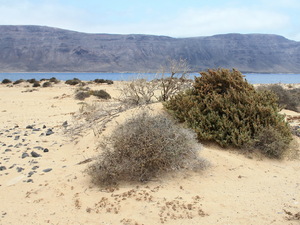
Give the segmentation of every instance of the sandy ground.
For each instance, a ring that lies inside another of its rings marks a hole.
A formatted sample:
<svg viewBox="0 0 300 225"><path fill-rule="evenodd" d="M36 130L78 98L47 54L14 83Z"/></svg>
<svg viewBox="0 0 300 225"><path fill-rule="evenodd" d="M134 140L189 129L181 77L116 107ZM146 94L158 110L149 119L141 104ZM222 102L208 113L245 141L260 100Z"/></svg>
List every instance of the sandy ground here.
<svg viewBox="0 0 300 225"><path fill-rule="evenodd" d="M86 130L80 138L75 139L72 133L65 132L68 128L62 126L66 120L70 126L77 123L72 116L78 112L82 105L79 100L74 99L74 88L61 83L47 88L38 88L30 93L30 89L22 84L11 87L0 84L0 200L0 224L146 224L282 224L299 224L300 220L288 220L285 210L295 214L300 211L300 161L287 159L281 161L256 158L249 158L232 151L226 151L212 144L204 145L199 155L210 162L210 167L201 172L183 172L176 174L171 174L146 183L139 183L121 184L118 188L100 189L91 183L89 177L84 171L89 163L78 163L97 155L97 144L102 135L95 136L92 128ZM110 85L98 84L91 87L97 89L104 89L114 97L118 96L116 84ZM105 130L106 134L129 114L125 112L107 124L111 129ZM300 114L294 112L284 111L297 118ZM100 101L91 97L87 102ZM32 157L36 152L41 157ZM299 119L292 122L299 125ZM295 142L299 142L299 138L295 136ZM156 109L160 109L161 105L156 105Z"/></svg>

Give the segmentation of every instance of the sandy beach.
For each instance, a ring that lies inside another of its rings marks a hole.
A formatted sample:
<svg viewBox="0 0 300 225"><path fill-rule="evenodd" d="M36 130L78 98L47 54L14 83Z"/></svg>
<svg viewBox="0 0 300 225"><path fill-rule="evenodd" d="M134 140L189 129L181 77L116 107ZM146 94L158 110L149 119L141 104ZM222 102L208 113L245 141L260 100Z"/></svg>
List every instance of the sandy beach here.
<svg viewBox="0 0 300 225"><path fill-rule="evenodd" d="M95 135L95 127L88 127L77 136L68 130L81 122L73 117L78 114L83 104L74 98L75 87L61 82L50 87L31 88L24 83L10 87L4 84L0 84L0 189L0 224L53 224L58 225L75 224L113 224L143 225L154 224L258 224L263 225L300 224L285 212L300 213L300 161L291 155L283 160L274 160L257 157L248 157L230 149L225 150L213 144L203 144L200 156L209 162L210 166L201 172L183 172L170 174L145 183L122 183L116 188L100 188L91 183L89 176L84 172L90 160L98 154L97 145L102 136L108 134L131 113L124 111L107 123L103 133ZM104 89L112 96L112 100L100 100L92 96L84 101L90 104L112 103L120 96L117 87L122 82L116 82L112 85L102 84L89 84L90 89ZM284 110L283 113L294 118L291 122L295 125L300 125L300 113ZM299 148L300 138L294 135L293 148ZM152 106L157 111L162 110L161 103L156 103Z"/></svg>

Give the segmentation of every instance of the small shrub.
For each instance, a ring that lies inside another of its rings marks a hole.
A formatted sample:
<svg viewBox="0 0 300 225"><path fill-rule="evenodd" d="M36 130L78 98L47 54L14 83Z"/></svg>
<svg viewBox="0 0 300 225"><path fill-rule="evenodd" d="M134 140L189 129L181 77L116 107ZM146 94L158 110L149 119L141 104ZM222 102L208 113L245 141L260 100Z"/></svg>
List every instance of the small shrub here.
<svg viewBox="0 0 300 225"><path fill-rule="evenodd" d="M60 82L57 78L53 77L49 79L49 82L57 84Z"/></svg>
<svg viewBox="0 0 300 225"><path fill-rule="evenodd" d="M76 85L82 83L79 79L75 78L71 79L73 80L67 80L65 83L69 85Z"/></svg>
<svg viewBox="0 0 300 225"><path fill-rule="evenodd" d="M43 87L51 87L53 85L51 83L47 81L48 82L44 82L42 86Z"/></svg>
<svg viewBox="0 0 300 225"><path fill-rule="evenodd" d="M33 83L33 87L40 87L41 86L39 81L37 81Z"/></svg>
<svg viewBox="0 0 300 225"><path fill-rule="evenodd" d="M90 94L97 97L101 99L111 99L110 93L109 95L105 90L92 90L94 91L90 91Z"/></svg>
<svg viewBox="0 0 300 225"><path fill-rule="evenodd" d="M203 166L197 155L197 146L193 134L182 128L175 125L173 121L162 115L152 116L148 112L143 112L135 117L127 120L125 123L116 128L108 138L100 144L101 153L97 161L88 168L88 172L92 177L93 181L102 185L109 185L118 183L120 181L147 181L160 174L168 171L172 171L184 168L190 168Z"/></svg>
<svg viewBox="0 0 300 225"><path fill-rule="evenodd" d="M278 99L278 103L281 107L289 110L298 111L299 103L300 105L299 100L300 96L298 95L296 94L297 95L292 94L298 91L296 90L294 91L285 89L281 86L277 84L273 84L275 85L263 86L265 87L259 87L258 90L269 90L273 92L277 95ZM297 93L299 94L299 92ZM296 97L298 96L298 98Z"/></svg>
<svg viewBox="0 0 300 225"><path fill-rule="evenodd" d="M75 95L75 99L80 100L84 100L86 98L90 97L90 93L86 91L78 91Z"/></svg>
<svg viewBox="0 0 300 225"><path fill-rule="evenodd" d="M172 97L165 105L169 112L177 118L180 122L184 122L196 131L199 140L204 141L214 141L224 147L228 146L232 146L240 148L254 139L267 127L276 130L276 134L277 139L271 139L274 143L282 146L281 142L287 143L292 140L291 131L283 116L279 114L278 99L274 94L267 90L258 92L244 79L242 74L236 70L219 69L217 70L209 70L206 72L201 72L201 77L196 77L195 82L192 89ZM273 153L274 157L280 157L279 154ZM282 150L285 151L286 144Z"/></svg>
<svg viewBox="0 0 300 225"><path fill-rule="evenodd" d="M17 80L13 83L14 85L19 84L24 82L26 80L20 79L18 80Z"/></svg>
<svg viewBox="0 0 300 225"><path fill-rule="evenodd" d="M281 158L286 149L289 147L290 139L291 138L282 136L282 134L272 127L265 127L258 133L255 138L249 142L248 146L244 146L252 150L258 150L263 154L270 158Z"/></svg>
<svg viewBox="0 0 300 225"><path fill-rule="evenodd" d="M2 84L7 84L12 83L12 81L8 79L3 79L2 82Z"/></svg>
<svg viewBox="0 0 300 225"><path fill-rule="evenodd" d="M36 79L32 78L34 79L28 79L27 82L33 84L36 82Z"/></svg>
<svg viewBox="0 0 300 225"><path fill-rule="evenodd" d="M112 80L102 79L95 79L94 82L97 83L102 83L113 84L113 81Z"/></svg>

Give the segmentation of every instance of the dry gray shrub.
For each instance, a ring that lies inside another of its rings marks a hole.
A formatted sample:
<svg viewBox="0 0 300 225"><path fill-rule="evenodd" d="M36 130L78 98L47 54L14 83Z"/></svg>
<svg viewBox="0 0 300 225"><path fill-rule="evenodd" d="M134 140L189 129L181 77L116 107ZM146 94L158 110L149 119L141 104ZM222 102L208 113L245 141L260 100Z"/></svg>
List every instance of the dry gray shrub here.
<svg viewBox="0 0 300 225"><path fill-rule="evenodd" d="M158 86L157 82L153 81L149 81L145 78L142 78L140 75L139 77L130 81L126 82L121 86L119 87L120 93L121 91L120 101L126 104L131 105L136 105L134 106L149 104L155 101L155 91L157 90Z"/></svg>
<svg viewBox="0 0 300 225"><path fill-rule="evenodd" d="M101 153L97 159L86 171L91 175L93 182L102 185L111 185L119 183L121 181L147 181L165 172L183 169L199 169L204 167L205 161L200 159L198 155L198 151L200 147L196 142L194 133L191 132L176 125L174 122L164 115L152 115L145 110L134 117L128 119L114 130L110 136L101 141L99 146Z"/></svg>

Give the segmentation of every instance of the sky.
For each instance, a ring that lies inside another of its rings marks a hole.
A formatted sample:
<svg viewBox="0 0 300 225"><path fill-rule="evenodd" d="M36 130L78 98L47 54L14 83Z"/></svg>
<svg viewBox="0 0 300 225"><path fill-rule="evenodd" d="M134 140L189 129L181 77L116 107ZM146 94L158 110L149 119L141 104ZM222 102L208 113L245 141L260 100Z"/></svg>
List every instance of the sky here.
<svg viewBox="0 0 300 225"><path fill-rule="evenodd" d="M209 36L218 34L233 33L240 33L244 34L255 33L274 34L281 35L292 40L300 41L300 0L0 0L0 25L39 25L59 28L89 33L134 34L145 34L162 35L174 37L188 37Z"/></svg>

